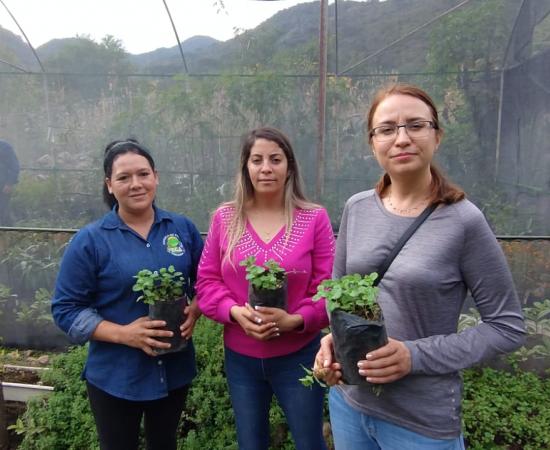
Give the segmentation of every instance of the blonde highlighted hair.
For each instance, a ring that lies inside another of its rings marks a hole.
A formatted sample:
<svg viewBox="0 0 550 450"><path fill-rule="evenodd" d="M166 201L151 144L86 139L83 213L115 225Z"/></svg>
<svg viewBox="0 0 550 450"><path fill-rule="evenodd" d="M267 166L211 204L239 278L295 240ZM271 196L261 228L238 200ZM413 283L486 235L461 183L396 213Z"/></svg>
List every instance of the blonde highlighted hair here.
<svg viewBox="0 0 550 450"><path fill-rule="evenodd" d="M264 139L276 143L286 156L288 166L284 192L284 213L286 228L286 240L291 235L294 209L316 209L320 207L308 200L304 193L303 181L300 172L299 165L289 140L284 133L274 127L261 127L253 130L246 134L242 140L239 169L236 178L233 199L221 206L233 208L233 213L226 230L227 250L222 262L231 261L231 256L238 242L245 232L246 224L246 205L256 196L247 165L253 147L257 139Z"/></svg>

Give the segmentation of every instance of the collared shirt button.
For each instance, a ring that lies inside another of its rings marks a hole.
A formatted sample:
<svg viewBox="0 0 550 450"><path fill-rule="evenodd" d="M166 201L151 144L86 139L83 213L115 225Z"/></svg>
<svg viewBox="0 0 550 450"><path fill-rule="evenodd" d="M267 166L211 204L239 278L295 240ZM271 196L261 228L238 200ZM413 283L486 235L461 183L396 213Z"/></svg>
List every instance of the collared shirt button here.
<svg viewBox="0 0 550 450"><path fill-rule="evenodd" d="M161 384L162 383L164 382L164 378L162 376L160 379Z"/></svg>
<svg viewBox="0 0 550 450"><path fill-rule="evenodd" d="M162 365L162 360L159 360L158 363L158 365Z"/></svg>
<svg viewBox="0 0 550 450"><path fill-rule="evenodd" d="M148 247L151 247L150 243L148 243L147 242L146 247L150 248Z"/></svg>

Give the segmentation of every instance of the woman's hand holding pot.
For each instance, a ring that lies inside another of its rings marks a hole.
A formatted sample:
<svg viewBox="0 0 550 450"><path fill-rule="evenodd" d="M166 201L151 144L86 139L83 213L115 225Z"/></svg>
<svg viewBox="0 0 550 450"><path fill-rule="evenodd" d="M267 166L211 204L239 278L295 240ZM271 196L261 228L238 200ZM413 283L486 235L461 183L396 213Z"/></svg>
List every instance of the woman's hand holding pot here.
<svg viewBox="0 0 550 450"><path fill-rule="evenodd" d="M186 339L191 339L194 329L196 323L202 314L198 306L196 296L189 305L184 308L184 313L186 317L185 321L180 327L181 332L181 336Z"/></svg>
<svg viewBox="0 0 550 450"><path fill-rule="evenodd" d="M256 306L253 310L263 323L275 323L280 333L292 331L303 326L304 321L302 316L298 314L290 314L286 311L280 308L260 306Z"/></svg>
<svg viewBox="0 0 550 450"><path fill-rule="evenodd" d="M244 306L233 306L230 311L231 316L243 329L247 335L259 340L268 340L276 337L280 335L279 329L275 322L263 322L261 318L248 303Z"/></svg>
<svg viewBox="0 0 550 450"><path fill-rule="evenodd" d="M407 375L411 372L412 365L410 352L403 342L389 338L388 344L371 352L366 355L366 360L362 360L358 362L359 374L366 377L368 382L376 384L381 384L393 382Z"/></svg>
<svg viewBox="0 0 550 450"><path fill-rule="evenodd" d="M322 338L320 348L315 358L313 370L314 376L328 385L331 386L338 384L342 384L342 380L341 365L337 362L334 361L334 357L333 338L331 333Z"/></svg>
<svg viewBox="0 0 550 450"><path fill-rule="evenodd" d="M143 350L147 354L151 356L158 356L152 348L160 348L165 349L170 348L170 344L156 340L155 337L171 337L173 332L161 329L162 327L166 326L166 322L159 320L151 320L146 316L137 319L129 324L120 327L118 342L125 345Z"/></svg>

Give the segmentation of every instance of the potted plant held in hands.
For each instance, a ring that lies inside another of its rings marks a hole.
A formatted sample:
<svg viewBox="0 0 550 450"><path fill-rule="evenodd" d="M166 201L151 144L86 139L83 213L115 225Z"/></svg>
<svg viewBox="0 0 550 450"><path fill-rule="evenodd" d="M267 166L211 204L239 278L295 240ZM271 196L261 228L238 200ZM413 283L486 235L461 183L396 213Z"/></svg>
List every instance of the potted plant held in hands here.
<svg viewBox="0 0 550 450"><path fill-rule="evenodd" d="M167 268L161 268L157 271L152 271L145 269L140 271L134 276L137 280L133 287L133 291L142 293L137 300L149 305L149 318L153 320L162 320L166 322L164 329L173 332L173 336L169 337L156 337L159 341L170 343L171 347L167 349L154 348L155 353L159 354L163 354L175 352L182 350L187 346L187 340L181 336L180 326L185 320L184 308L187 304L187 298L184 294L183 287L185 283L181 272L176 271L172 264Z"/></svg>
<svg viewBox="0 0 550 450"><path fill-rule="evenodd" d="M378 288L373 284L378 276L375 272L364 276L357 274L346 275L336 280L325 280L318 286L318 290L313 300L325 298L330 315L335 355L336 359L342 366L342 379L346 384L355 385L368 384L365 378L358 374L357 362L365 359L367 353L385 345L388 341L381 308L377 301Z"/></svg>
<svg viewBox="0 0 550 450"><path fill-rule="evenodd" d="M240 262L240 265L246 267L246 278L249 282L249 303L253 308L256 306L276 307L287 310L287 280L285 270L277 262L272 259L268 260L263 266L257 265L255 256L251 256Z"/></svg>

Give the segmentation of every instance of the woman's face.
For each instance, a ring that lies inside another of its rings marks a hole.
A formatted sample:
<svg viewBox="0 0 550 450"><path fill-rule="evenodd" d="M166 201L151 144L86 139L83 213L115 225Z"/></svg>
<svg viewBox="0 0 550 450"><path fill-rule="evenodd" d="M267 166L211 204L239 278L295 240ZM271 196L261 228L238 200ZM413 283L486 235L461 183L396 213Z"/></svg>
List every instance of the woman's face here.
<svg viewBox="0 0 550 450"><path fill-rule="evenodd" d="M130 152L117 156L113 163L111 177L106 179L107 187L110 193L114 195L119 205L119 211L127 212L135 214L145 211L151 207L156 194L156 190L158 183L158 175L152 168L148 160L143 156Z"/></svg>
<svg viewBox="0 0 550 450"><path fill-rule="evenodd" d="M260 138L256 140L251 149L250 155L247 164L248 173L256 195L278 195L284 192L288 171L288 161L284 152L275 142Z"/></svg>
<svg viewBox="0 0 550 450"><path fill-rule="evenodd" d="M440 141L439 135L435 129L430 128L425 136L412 139L408 134L404 126L398 129L397 135L394 139L383 142L378 142L373 138L371 145L376 158L381 167L391 176L423 174L429 167ZM400 94L393 94L384 99L378 106L373 116L372 129L384 125L401 125L417 121L433 121L432 115L428 105L416 97Z"/></svg>

